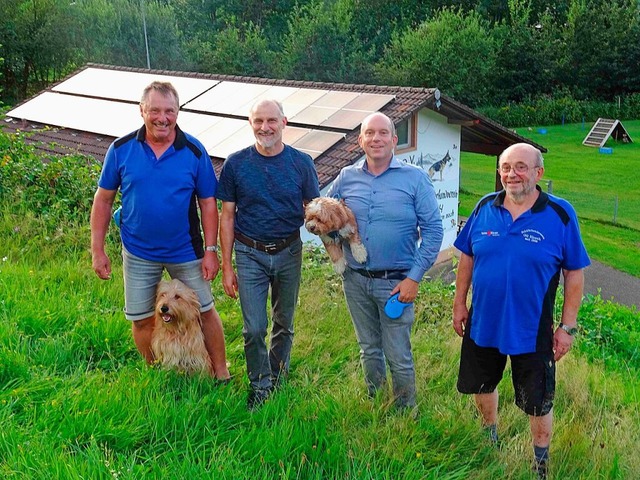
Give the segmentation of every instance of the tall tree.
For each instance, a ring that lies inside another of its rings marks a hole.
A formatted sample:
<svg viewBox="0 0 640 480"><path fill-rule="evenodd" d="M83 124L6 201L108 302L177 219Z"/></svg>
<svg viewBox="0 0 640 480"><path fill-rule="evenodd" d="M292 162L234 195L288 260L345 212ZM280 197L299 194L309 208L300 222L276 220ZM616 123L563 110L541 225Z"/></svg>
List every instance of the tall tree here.
<svg viewBox="0 0 640 480"><path fill-rule="evenodd" d="M65 73L69 64L73 61L75 53L71 47L73 34L75 27L70 20L68 12L70 6L68 1L60 0L0 0L0 42L3 46L2 83L5 98L12 102L26 97L31 91L35 91L56 80Z"/></svg>
<svg viewBox="0 0 640 480"><path fill-rule="evenodd" d="M635 0L611 0L607 2L596 0L575 0L571 7L565 32L568 52L565 68L565 82L574 84L576 93L580 97L588 97L611 98L616 95L636 91L640 86L638 82L638 45L640 41L638 24L640 4Z"/></svg>
<svg viewBox="0 0 640 480"><path fill-rule="evenodd" d="M267 77L275 75L274 71L276 58L275 53L271 51L269 43L260 28L251 24L246 26L238 27L231 25L211 36L211 41L203 40L190 43L190 54L198 64L198 70L211 73Z"/></svg>
<svg viewBox="0 0 640 480"><path fill-rule="evenodd" d="M495 26L492 32L497 47L496 68L494 79L494 87L495 95L491 103L503 103L509 101L521 101L526 98L550 91L552 83L548 77L550 72L544 68L548 63L547 51L544 47L545 38L542 31L544 25L532 21L531 0L509 0L509 14Z"/></svg>
<svg viewBox="0 0 640 480"><path fill-rule="evenodd" d="M371 80L371 65L369 53L354 35L352 29L352 6L348 0L338 0L332 4L319 1L303 7L295 7L289 17L288 32L285 36L278 68L281 75L285 77L304 80L314 80L334 82L367 82Z"/></svg>
<svg viewBox="0 0 640 480"><path fill-rule="evenodd" d="M492 77L495 73L496 58L494 42L488 33L488 26L476 12L464 13L460 10L444 9L431 20L423 23L419 27L395 36L383 57L375 66L379 82L401 85L437 87L444 93L473 106L485 104L490 98Z"/></svg>

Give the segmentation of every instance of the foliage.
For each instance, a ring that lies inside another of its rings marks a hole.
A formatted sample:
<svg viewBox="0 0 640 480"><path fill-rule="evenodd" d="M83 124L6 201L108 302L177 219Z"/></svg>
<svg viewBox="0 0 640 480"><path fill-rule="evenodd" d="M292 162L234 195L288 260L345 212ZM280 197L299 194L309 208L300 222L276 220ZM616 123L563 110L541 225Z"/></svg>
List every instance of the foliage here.
<svg viewBox="0 0 640 480"><path fill-rule="evenodd" d="M549 72L546 68L547 62L546 39L542 35L540 24L534 24L531 20L531 9L529 1L521 0L509 0L509 17L494 26L491 33L497 46L494 85L495 94L488 102L495 105L509 100L518 101L543 93L548 92L552 85L549 76Z"/></svg>
<svg viewBox="0 0 640 480"><path fill-rule="evenodd" d="M176 23L174 9L166 2L131 0L78 0L72 4L72 14L75 22L82 27L71 47L80 52L84 61L138 67L147 67L145 37L145 29L148 43L149 60L152 68L179 70L189 69L192 65L188 62L180 41L181 37Z"/></svg>
<svg viewBox="0 0 640 480"><path fill-rule="evenodd" d="M145 30L148 42L149 62L152 68L331 82L376 83L437 87L447 94L474 107L483 106L494 108L515 102L528 105L557 96L590 101L610 101L617 96L625 98L640 91L640 5L634 0L564 0L556 2L548 0L429 0L418 2L407 0L183 0L0 0L0 41L4 63L0 64L0 100L13 105L88 62L138 67L146 67ZM526 118L525 112L515 112L518 120Z"/></svg>
<svg viewBox="0 0 640 480"><path fill-rule="evenodd" d="M498 107L482 107L477 109L482 113L501 124L510 127L519 127L525 125L548 125L583 122L593 122L600 118L610 118L625 119L640 118L640 93L619 96L615 101L593 100L577 100L567 89L559 89L548 95L529 96L519 103L511 103Z"/></svg>
<svg viewBox="0 0 640 480"><path fill-rule="evenodd" d="M458 100L473 106L482 104L488 101L491 88L491 79L495 69L496 55L495 44L489 35L488 26L476 12L464 13L460 10L443 9L432 20L422 23L416 30L408 30L394 37L383 57L376 65L377 79L384 84L436 87Z"/></svg>
<svg viewBox="0 0 640 480"><path fill-rule="evenodd" d="M309 80L352 83L368 74L370 62L365 48L353 34L351 26L353 12L348 0L339 0L331 4L318 1L303 7L295 7L288 21L288 31L284 38L283 49L279 64L279 73L282 77ZM340 54L336 55L337 50Z"/></svg>
<svg viewBox="0 0 640 480"><path fill-rule="evenodd" d="M11 102L24 98L67 73L76 60L75 54L71 48L75 29L70 12L71 7L68 1L50 0L0 0L0 44L2 44L4 61L1 65L3 96Z"/></svg>
<svg viewBox="0 0 640 480"><path fill-rule="evenodd" d="M36 153L33 147L27 144L21 134L0 134L0 197L3 202L12 202L17 211L30 211L45 219L50 227L54 228L65 221L85 221L89 211L101 166L94 161L79 155L51 156L44 159Z"/></svg>
<svg viewBox="0 0 640 480"><path fill-rule="evenodd" d="M254 25L250 25L242 28L231 26L225 28L212 37L212 42L196 40L190 40L189 47L190 55L194 62L203 71L240 75L266 77L274 74L275 53L270 50L269 42L262 32L261 28Z"/></svg>
<svg viewBox="0 0 640 480"><path fill-rule="evenodd" d="M640 371L640 312L636 309L623 306L610 301L604 301L598 296L587 296L587 300L583 302L578 319L581 339L578 347L592 360L601 361L611 369L630 368Z"/></svg>
<svg viewBox="0 0 640 480"><path fill-rule="evenodd" d="M632 65L640 59L640 4L635 0L616 0L605 2L597 0L581 0L572 2L568 17L568 24L565 31L566 37L567 63L564 67L565 80L573 84L576 95L580 98L612 98L613 96L640 90L640 73Z"/></svg>

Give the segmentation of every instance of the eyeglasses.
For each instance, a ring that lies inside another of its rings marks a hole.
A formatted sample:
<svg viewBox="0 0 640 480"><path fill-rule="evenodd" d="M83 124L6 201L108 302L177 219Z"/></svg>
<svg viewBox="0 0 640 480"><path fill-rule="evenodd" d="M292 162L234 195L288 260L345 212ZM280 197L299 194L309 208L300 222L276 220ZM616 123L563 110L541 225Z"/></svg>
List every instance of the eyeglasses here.
<svg viewBox="0 0 640 480"><path fill-rule="evenodd" d="M516 173L521 174L528 172L530 168L542 168L538 165L530 167L526 164L521 162L517 162L513 167L509 164L502 164L498 169L499 173L507 174L511 172L512 168Z"/></svg>

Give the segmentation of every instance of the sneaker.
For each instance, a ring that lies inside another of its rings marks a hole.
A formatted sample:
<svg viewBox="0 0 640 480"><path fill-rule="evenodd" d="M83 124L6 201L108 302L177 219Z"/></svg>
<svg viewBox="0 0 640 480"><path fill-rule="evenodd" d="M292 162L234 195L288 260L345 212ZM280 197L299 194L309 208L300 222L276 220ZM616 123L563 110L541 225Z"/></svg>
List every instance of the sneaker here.
<svg viewBox="0 0 640 480"><path fill-rule="evenodd" d="M537 475L537 480L546 480L548 477L548 464L547 460L543 460L539 461L534 459L532 467L532 471Z"/></svg>
<svg viewBox="0 0 640 480"><path fill-rule="evenodd" d="M247 402L247 406L248 410L253 411L260 407L269 397L271 392L270 390L258 389L253 389L249 391Z"/></svg>

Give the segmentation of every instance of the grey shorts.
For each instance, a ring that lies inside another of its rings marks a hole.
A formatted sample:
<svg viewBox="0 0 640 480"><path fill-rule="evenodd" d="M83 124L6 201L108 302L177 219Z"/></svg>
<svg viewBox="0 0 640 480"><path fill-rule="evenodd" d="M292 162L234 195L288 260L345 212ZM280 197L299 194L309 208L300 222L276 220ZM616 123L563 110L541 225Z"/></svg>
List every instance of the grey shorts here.
<svg viewBox="0 0 640 480"><path fill-rule="evenodd" d="M145 260L132 254L124 248L122 249L125 298L125 316L128 320L137 321L153 316L155 308L155 301L157 285L162 279L163 272L165 268L171 278L177 278L197 293L201 306L200 311L205 312L212 309L214 305L210 282L203 279L201 267L202 259L183 263L163 263Z"/></svg>

